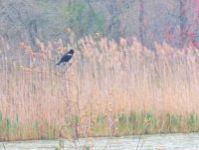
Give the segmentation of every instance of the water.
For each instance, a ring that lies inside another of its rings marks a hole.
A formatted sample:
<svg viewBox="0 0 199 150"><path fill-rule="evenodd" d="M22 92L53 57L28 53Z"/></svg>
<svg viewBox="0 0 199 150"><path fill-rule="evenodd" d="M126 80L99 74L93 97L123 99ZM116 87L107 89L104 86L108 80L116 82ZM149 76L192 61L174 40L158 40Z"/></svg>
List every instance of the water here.
<svg viewBox="0 0 199 150"><path fill-rule="evenodd" d="M195 134L175 134L155 135L133 136L124 137L106 138L93 138L81 139L77 141L70 141L61 139L59 140L45 140L31 141L9 142L0 142L0 150L5 150L3 149L10 150L55 150L57 146L58 147L63 146L65 150L76 150L74 149L83 150L89 150L89 148L93 150L199 150L199 133Z"/></svg>

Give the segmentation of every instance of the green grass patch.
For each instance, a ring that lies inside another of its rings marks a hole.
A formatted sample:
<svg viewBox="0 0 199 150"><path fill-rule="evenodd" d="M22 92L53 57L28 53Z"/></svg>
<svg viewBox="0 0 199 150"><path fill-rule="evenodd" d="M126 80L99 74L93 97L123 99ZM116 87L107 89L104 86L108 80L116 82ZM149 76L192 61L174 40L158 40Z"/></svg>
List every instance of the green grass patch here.
<svg viewBox="0 0 199 150"><path fill-rule="evenodd" d="M75 139L80 137L95 136L116 136L142 134L165 133L188 132L199 132L199 123L197 114L193 113L184 115L166 114L162 114L156 115L151 112L143 113L145 112L132 112L130 113L121 113L111 116L113 117L102 115L104 114L99 114L93 118L90 124L87 122L82 124L80 116L74 115L65 118L65 122L63 125L59 125L51 124L47 121L41 122L37 121L29 122L25 124L20 123L20 119L17 114L15 119L11 119L8 117L4 117L0 112L0 136L1 140L38 139L52 139L56 138L63 137L70 139Z"/></svg>

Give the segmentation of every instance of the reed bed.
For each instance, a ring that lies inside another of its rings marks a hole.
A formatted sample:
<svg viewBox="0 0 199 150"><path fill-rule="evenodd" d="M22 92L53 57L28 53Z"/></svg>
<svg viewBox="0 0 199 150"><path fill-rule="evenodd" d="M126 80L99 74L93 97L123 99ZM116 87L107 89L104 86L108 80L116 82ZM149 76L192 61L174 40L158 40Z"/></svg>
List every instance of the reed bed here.
<svg viewBox="0 0 199 150"><path fill-rule="evenodd" d="M77 41L72 40L65 47L61 40L55 42L43 43L37 39L37 46L40 51L35 51L25 43L20 43L16 50L12 50L7 42L1 39L0 46L1 57L0 64L0 139L7 140L54 138L64 137L73 139L78 137L99 136L114 136L153 133L184 132L188 132L199 131L198 109L199 105L199 50L190 47L183 49L174 48L166 44L155 44L156 50L150 50L139 43L135 38L130 45L125 39L121 38L119 42L102 38L97 38L88 36ZM76 50L70 65L60 66L55 65L62 54L71 47Z"/></svg>

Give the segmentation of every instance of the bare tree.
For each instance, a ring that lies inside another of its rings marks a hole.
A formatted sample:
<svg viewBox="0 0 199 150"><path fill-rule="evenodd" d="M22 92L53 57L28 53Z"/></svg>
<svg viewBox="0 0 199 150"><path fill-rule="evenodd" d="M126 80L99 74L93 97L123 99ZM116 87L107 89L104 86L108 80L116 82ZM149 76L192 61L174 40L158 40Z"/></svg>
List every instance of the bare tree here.
<svg viewBox="0 0 199 150"><path fill-rule="evenodd" d="M180 16L179 14L180 22L180 35L179 40L180 38L179 42L179 46L182 47L184 46L184 41L186 37L185 35L185 31L187 22L186 14L185 3L186 5L186 0L181 0L179 1L180 5Z"/></svg>
<svg viewBox="0 0 199 150"><path fill-rule="evenodd" d="M143 34L144 30L143 32L144 22L143 24L144 18L144 4L143 0L139 0L139 35L141 43L144 44L144 32Z"/></svg>

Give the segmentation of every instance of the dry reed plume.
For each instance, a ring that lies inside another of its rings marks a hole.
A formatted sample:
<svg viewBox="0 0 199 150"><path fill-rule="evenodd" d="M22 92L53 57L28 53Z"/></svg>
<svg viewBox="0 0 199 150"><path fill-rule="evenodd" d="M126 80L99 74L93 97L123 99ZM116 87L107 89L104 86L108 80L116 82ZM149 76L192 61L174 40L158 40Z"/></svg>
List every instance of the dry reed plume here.
<svg viewBox="0 0 199 150"><path fill-rule="evenodd" d="M74 125L65 121L72 116L78 116L78 124L74 133L85 136L92 135L92 127L96 117L101 114L108 120L106 127L107 135L112 132L112 129L117 121L113 116L120 113L143 112L150 112L157 116L167 113L181 115L185 115L194 112L199 115L199 51L193 48L180 49L176 49L166 44L155 44L156 51L152 51L144 47L135 39L132 44L128 44L125 39L121 39L119 43L104 38L96 39L88 36L64 47L61 39L57 42L45 44L37 40L37 44L40 51L35 53L26 43L21 43L17 51L15 60L10 59L9 54L11 51L8 44L1 38L1 42L0 79L0 110L3 118L10 118L10 120L17 120L20 124L17 128L17 134L12 134L12 137L8 137L4 138L5 134L1 134L2 138L7 139L17 139L40 138L43 136L46 124L52 129L52 137L67 136L64 127ZM73 47L77 50L72 61L72 66L65 72L66 67L56 67L55 64L58 56L65 52L69 47ZM31 131L36 125L38 132Z"/></svg>

